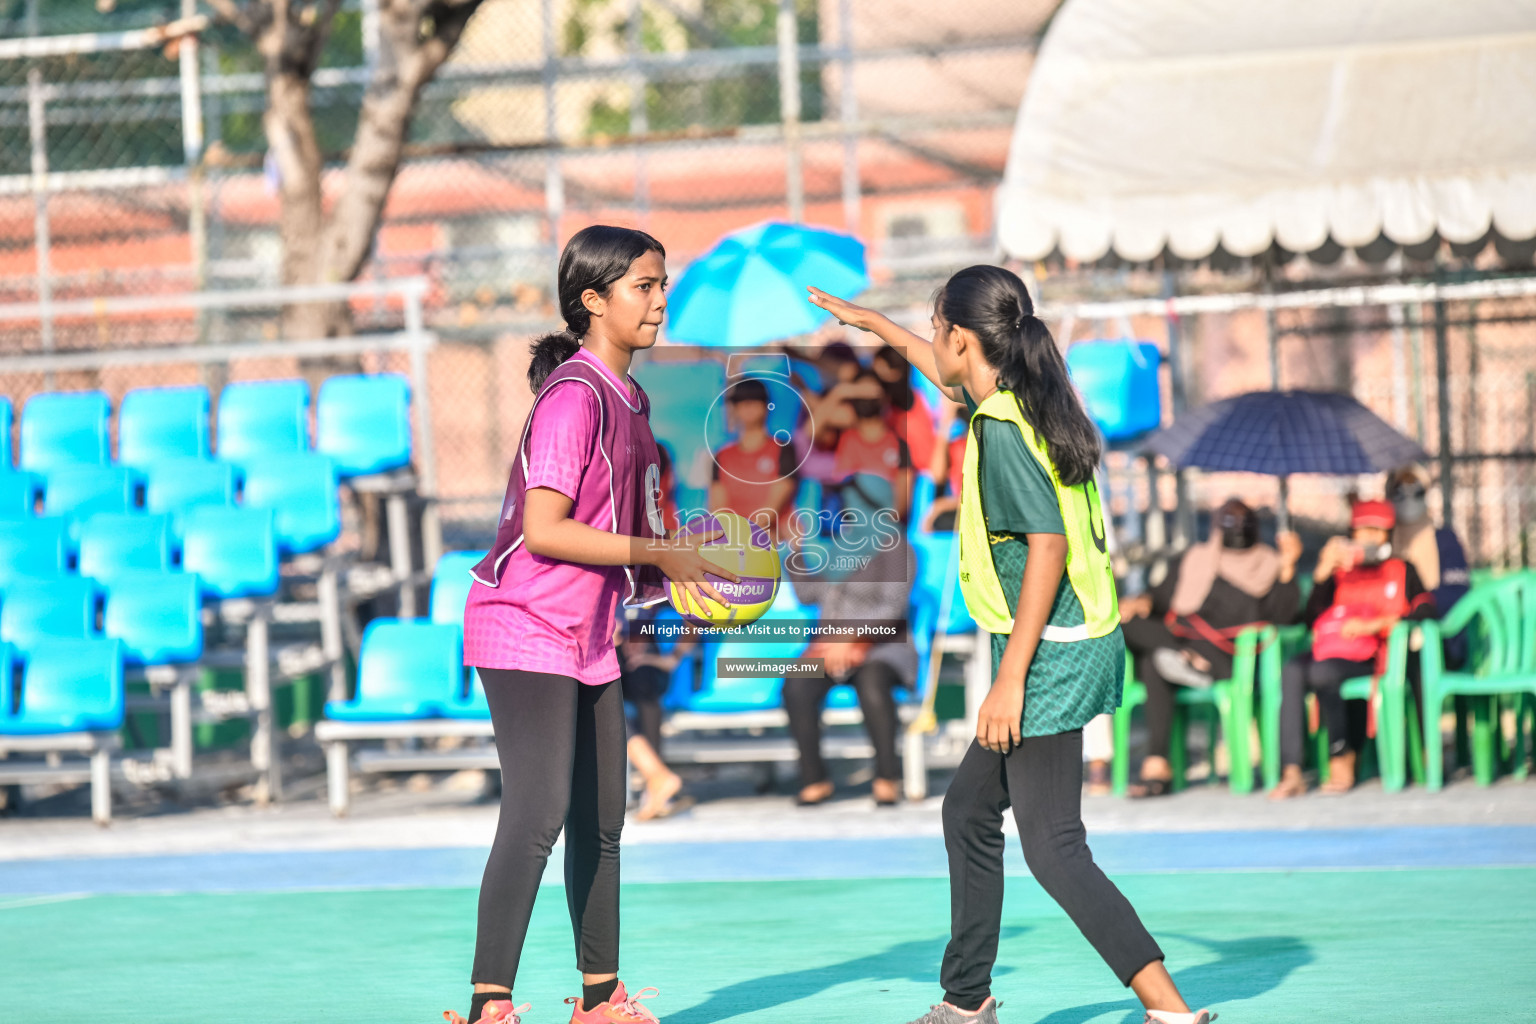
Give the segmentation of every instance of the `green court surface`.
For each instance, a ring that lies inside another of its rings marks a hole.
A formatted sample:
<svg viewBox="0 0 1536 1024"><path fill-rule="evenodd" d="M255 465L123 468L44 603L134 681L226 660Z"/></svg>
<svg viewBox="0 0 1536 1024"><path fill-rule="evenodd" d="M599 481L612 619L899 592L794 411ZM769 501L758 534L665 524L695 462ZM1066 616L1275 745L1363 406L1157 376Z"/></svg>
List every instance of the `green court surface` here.
<svg viewBox="0 0 1536 1024"><path fill-rule="evenodd" d="M335 1022L431 1024L449 1007L465 1013L477 894L464 888L335 891L0 897L0 1020L8 1022ZM1536 1018L1536 867L1456 869L1142 874L1117 879L1167 953L1169 968L1190 998L1219 1009L1223 1022L1529 1022ZM935 976L947 932L947 883L937 878L838 881L694 882L625 885L622 977L634 987L656 985L663 994L649 1004L667 1024L802 1022L821 1024L902 1024L940 998ZM1132 1001L1062 913L1029 878L1010 878L995 988L1005 1024L1141 1021ZM560 1000L579 991L562 891L551 887L542 890L516 994L534 1005L524 1024L563 1024L570 1016Z"/></svg>

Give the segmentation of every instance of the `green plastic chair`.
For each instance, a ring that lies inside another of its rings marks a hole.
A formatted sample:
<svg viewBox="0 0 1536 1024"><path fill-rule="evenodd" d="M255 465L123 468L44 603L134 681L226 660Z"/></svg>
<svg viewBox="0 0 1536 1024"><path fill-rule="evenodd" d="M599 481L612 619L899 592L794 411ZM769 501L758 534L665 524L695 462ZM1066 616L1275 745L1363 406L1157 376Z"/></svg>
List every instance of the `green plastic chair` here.
<svg viewBox="0 0 1536 1024"><path fill-rule="evenodd" d="M1424 624L1423 691L1424 758L1427 789L1440 790L1444 776L1443 751L1439 723L1446 699L1457 696L1467 698L1472 710L1471 758L1478 785L1492 784L1499 762L1498 713L1502 705L1513 702L1520 727L1513 756L1515 777L1526 777L1524 749L1524 718L1536 713L1536 571L1524 571L1503 577L1468 592L1442 621ZM1463 671L1448 671L1444 663L1443 638L1456 634L1466 629L1470 638L1468 665Z"/></svg>
<svg viewBox="0 0 1536 1024"><path fill-rule="evenodd" d="M1397 792L1405 786L1408 770L1409 694L1406 679L1407 654L1413 623L1399 622L1389 636L1386 668L1373 695L1371 675L1346 680L1340 689L1343 699L1373 700L1376 722L1375 753L1384 791ZM1282 695L1281 671L1285 662L1310 647L1310 632L1304 624L1283 627L1273 653L1261 666L1260 730L1262 775L1266 792L1278 785L1281 772L1279 736ZM1317 761L1321 781L1328 781L1327 731L1324 726L1311 736L1318 752Z"/></svg>
<svg viewBox="0 0 1536 1024"><path fill-rule="evenodd" d="M1174 792L1186 788L1187 745L1186 730L1193 719L1200 716L1213 726L1210 747L1212 774L1214 778L1217 729L1227 745L1229 761L1229 785L1232 793L1249 793L1253 790L1254 760L1250 739L1254 710L1254 688L1258 660L1277 647L1275 626L1242 630L1235 640L1234 667L1231 679L1218 681L1208 688L1176 687L1169 760ZM1112 765L1112 788L1115 795L1124 796L1129 786L1129 735L1132 711L1146 700L1146 686L1134 678L1133 659L1127 651L1125 682L1121 705L1114 714L1114 749Z"/></svg>

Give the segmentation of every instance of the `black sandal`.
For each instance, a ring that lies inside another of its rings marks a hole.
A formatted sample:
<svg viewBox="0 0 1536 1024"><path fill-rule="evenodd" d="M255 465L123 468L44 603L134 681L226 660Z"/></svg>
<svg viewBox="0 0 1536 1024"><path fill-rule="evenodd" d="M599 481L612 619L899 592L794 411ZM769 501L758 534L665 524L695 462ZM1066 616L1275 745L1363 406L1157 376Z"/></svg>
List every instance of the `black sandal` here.
<svg viewBox="0 0 1536 1024"><path fill-rule="evenodd" d="M1129 797L1137 799L1166 796L1172 794L1172 779L1151 779L1129 786L1127 792Z"/></svg>

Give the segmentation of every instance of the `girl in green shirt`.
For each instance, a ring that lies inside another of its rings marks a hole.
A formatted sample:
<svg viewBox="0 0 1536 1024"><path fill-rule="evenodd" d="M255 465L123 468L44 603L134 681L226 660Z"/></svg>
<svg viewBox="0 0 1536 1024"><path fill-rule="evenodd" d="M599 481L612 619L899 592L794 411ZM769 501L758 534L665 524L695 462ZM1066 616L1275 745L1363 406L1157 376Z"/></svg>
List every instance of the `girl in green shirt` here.
<svg viewBox="0 0 1536 1024"><path fill-rule="evenodd" d="M1189 1009L1164 966L1162 953L1128 902L1092 861L1081 816L1082 725L1118 704L1123 673L1123 646L1103 542L1104 523L1094 482L1101 442L1067 375L1064 361L1019 276L999 267L975 266L954 274L936 297L931 344L879 314L811 287L809 299L847 325L871 332L896 349L948 396L970 408L974 459L968 456L960 520L971 503L970 532L960 523L962 590L978 623L1006 623L992 639L994 681L979 710L976 735L944 797L943 822L951 876L952 933L940 970L946 999L911 1024L996 1024L998 1004L989 991L1001 925L1005 812L1011 805L1031 873L1147 1009L1148 1024L1207 1024L1215 1015Z"/></svg>

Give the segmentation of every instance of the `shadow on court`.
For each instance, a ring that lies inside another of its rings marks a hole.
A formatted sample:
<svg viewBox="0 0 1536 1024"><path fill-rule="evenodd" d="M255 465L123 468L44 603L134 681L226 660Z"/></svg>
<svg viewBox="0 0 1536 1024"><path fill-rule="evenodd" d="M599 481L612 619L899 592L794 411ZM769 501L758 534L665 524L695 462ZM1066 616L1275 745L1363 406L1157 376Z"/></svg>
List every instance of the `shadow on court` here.
<svg viewBox="0 0 1536 1024"><path fill-rule="evenodd" d="M1174 980L1193 1008L1209 1006L1219 1010L1223 1004L1253 998L1274 989L1296 970L1311 963L1314 958L1309 946L1298 938L1287 936L1259 936L1226 941L1183 935L1170 936L1205 947L1217 955L1218 959L1172 971ZM1139 1001L1132 998L1087 1004L1054 1012L1040 1019L1037 1024L1082 1024L1102 1015L1125 1010L1124 1024L1139 1024L1145 1017Z"/></svg>
<svg viewBox="0 0 1536 1024"><path fill-rule="evenodd" d="M913 981L936 986L939 965L949 936L943 935L934 938L900 943L885 950L841 962L742 981L713 992L705 1003L667 1015L667 1024L712 1024L749 1012L761 1011L817 995L837 985L859 981L878 982ZM1003 939L1025 934L1027 927L1015 926L1003 928ZM1000 964L994 971L995 977L1008 973L1013 969Z"/></svg>

